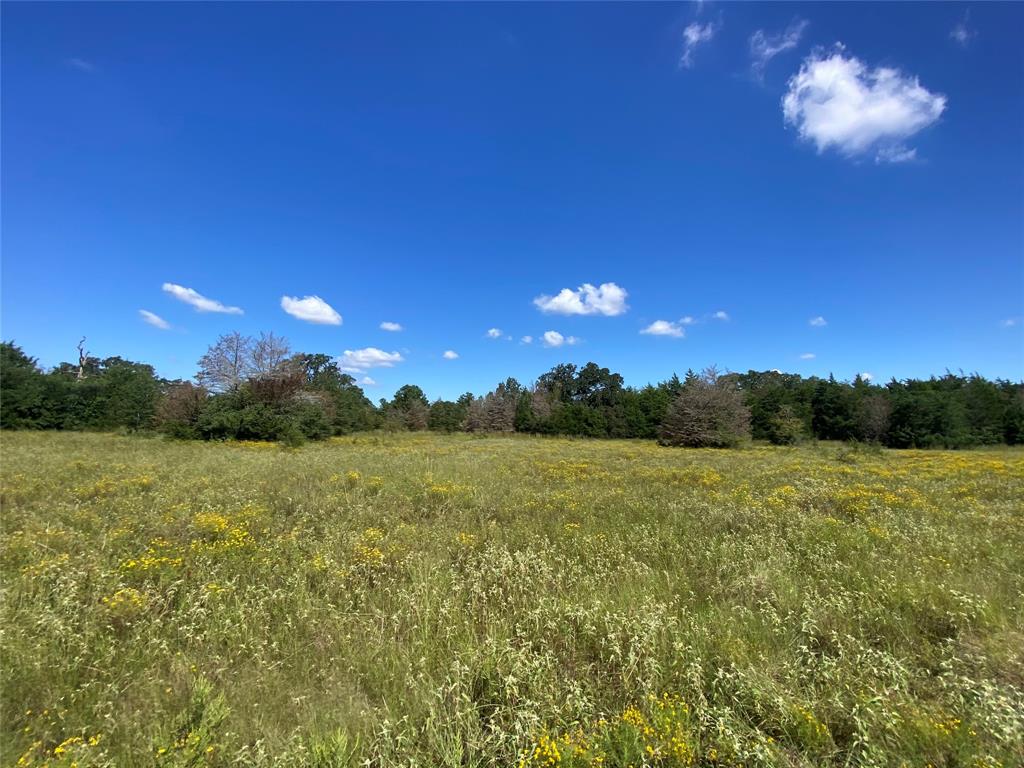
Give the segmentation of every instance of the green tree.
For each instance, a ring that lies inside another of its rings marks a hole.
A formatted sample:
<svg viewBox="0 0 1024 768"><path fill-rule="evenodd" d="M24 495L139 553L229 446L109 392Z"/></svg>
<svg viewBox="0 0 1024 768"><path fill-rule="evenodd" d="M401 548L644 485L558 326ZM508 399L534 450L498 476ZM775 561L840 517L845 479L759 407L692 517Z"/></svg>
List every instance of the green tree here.
<svg viewBox="0 0 1024 768"><path fill-rule="evenodd" d="M151 427L161 393L161 385L152 366L124 360L118 357L102 360L99 382L101 387L102 415L92 426L99 428L126 427L133 429L141 429Z"/></svg>
<svg viewBox="0 0 1024 768"><path fill-rule="evenodd" d="M439 399L430 405L428 419L428 428L432 431L451 433L460 430L465 416L465 408L458 403Z"/></svg>
<svg viewBox="0 0 1024 768"><path fill-rule="evenodd" d="M7 429L27 429L44 427L45 377L37 366L37 361L27 356L21 349L12 342L3 342L0 346L0 427Z"/></svg>
<svg viewBox="0 0 1024 768"><path fill-rule="evenodd" d="M342 372L333 358L324 354L297 354L291 360L289 365L301 371L308 390L325 393L330 399L333 407L333 430L335 434L344 434L371 429L378 425L377 411L351 375Z"/></svg>
<svg viewBox="0 0 1024 768"><path fill-rule="evenodd" d="M856 425L850 388L830 376L828 380L819 380L815 382L811 403L812 414L811 425L815 438L826 440L847 440L856 437Z"/></svg>
<svg viewBox="0 0 1024 768"><path fill-rule="evenodd" d="M429 403L422 389L415 385L407 384L399 388L391 402L385 404L385 411L391 424L412 431L424 430L428 427L429 411Z"/></svg>

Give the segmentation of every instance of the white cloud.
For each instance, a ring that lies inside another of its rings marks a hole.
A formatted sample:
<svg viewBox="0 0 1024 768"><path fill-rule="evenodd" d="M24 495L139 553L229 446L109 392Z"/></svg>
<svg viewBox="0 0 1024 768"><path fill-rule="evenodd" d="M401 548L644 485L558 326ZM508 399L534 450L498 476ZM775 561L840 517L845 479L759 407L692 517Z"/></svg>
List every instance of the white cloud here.
<svg viewBox="0 0 1024 768"><path fill-rule="evenodd" d="M360 381L361 384L365 386L377 386L377 381L372 378L368 376L364 376Z"/></svg>
<svg viewBox="0 0 1024 768"><path fill-rule="evenodd" d="M566 337L556 331L551 330L544 333L542 337L545 347L560 347L564 345L576 345L580 340L573 336Z"/></svg>
<svg viewBox="0 0 1024 768"><path fill-rule="evenodd" d="M458 359L459 357L458 353L452 350L447 350L443 353L442 357L447 360L451 360Z"/></svg>
<svg viewBox="0 0 1024 768"><path fill-rule="evenodd" d="M315 324L330 325L342 325L342 316L320 297L315 295L302 298L283 296L280 302L282 309L288 314L298 319Z"/></svg>
<svg viewBox="0 0 1024 768"><path fill-rule="evenodd" d="M404 330L402 325L398 324L400 323L386 321L381 322L379 327L383 330L393 332L398 332Z"/></svg>
<svg viewBox="0 0 1024 768"><path fill-rule="evenodd" d="M849 158L875 150L878 162L906 160L907 149L902 142L937 121L946 107L946 96L928 91L917 78L905 75L897 69L885 67L871 68L853 56L846 56L840 44L832 52L815 51L803 63L798 73L790 79L782 104L785 122L795 126L801 139L815 143L819 154L832 147Z"/></svg>
<svg viewBox="0 0 1024 768"><path fill-rule="evenodd" d="M872 373L868 372L863 372L858 375L864 380L867 381L871 381L874 377Z"/></svg>
<svg viewBox="0 0 1024 768"><path fill-rule="evenodd" d="M345 350L343 354L339 359L339 367L343 372L362 374L368 369L381 367L388 368L392 367L397 363L403 362L404 358L398 351L389 353L375 347L368 347L360 350Z"/></svg>
<svg viewBox="0 0 1024 768"><path fill-rule="evenodd" d="M810 360L815 359L816 355L813 353L804 353L799 356L801 360Z"/></svg>
<svg viewBox="0 0 1024 768"><path fill-rule="evenodd" d="M163 283L162 290L177 299L192 306L199 312L209 312L239 315L244 314L242 309L238 307L227 306L218 301L205 297L193 289L170 283Z"/></svg>
<svg viewBox="0 0 1024 768"><path fill-rule="evenodd" d="M684 325L692 325L696 323L696 319L691 316L685 316L679 320L679 324Z"/></svg>
<svg viewBox="0 0 1024 768"><path fill-rule="evenodd" d="M668 336L680 338L685 336L685 332L680 323L662 320L656 320L648 326L640 331L641 334L664 336Z"/></svg>
<svg viewBox="0 0 1024 768"><path fill-rule="evenodd" d="M145 322L159 329L166 330L170 328L170 324L162 318L154 313L140 308L139 313Z"/></svg>
<svg viewBox="0 0 1024 768"><path fill-rule="evenodd" d="M683 52L679 63L682 68L692 68L695 62L695 52L698 47L711 41L714 37L718 30L718 25L713 22L702 24L694 21L683 30Z"/></svg>
<svg viewBox="0 0 1024 768"><path fill-rule="evenodd" d="M520 338L522 339L520 340L522 344L531 344L533 341L533 337L529 335L526 335Z"/></svg>
<svg viewBox="0 0 1024 768"><path fill-rule="evenodd" d="M724 311L720 310L713 313L712 318L717 320L728 321L731 317Z"/></svg>
<svg viewBox="0 0 1024 768"><path fill-rule="evenodd" d="M953 28L950 33L950 37L962 47L966 48L977 33L969 24L969 9L967 9L961 19Z"/></svg>
<svg viewBox="0 0 1024 768"><path fill-rule="evenodd" d="M501 337L502 333L501 329L495 328L490 328L485 335L489 338L496 339Z"/></svg>
<svg viewBox="0 0 1024 768"><path fill-rule="evenodd" d="M628 293L612 281L596 287L588 283L583 284L575 292L566 287L554 296L542 295L534 299L534 303L542 312L567 315L592 315L615 316L623 314L628 308L625 302Z"/></svg>
<svg viewBox="0 0 1024 768"><path fill-rule="evenodd" d="M763 78L765 68L772 58L786 51L796 47L809 23L806 19L796 19L782 32L775 35L769 35L760 29L754 32L749 41L752 71L759 80Z"/></svg>
<svg viewBox="0 0 1024 768"><path fill-rule="evenodd" d="M90 74L96 72L97 68L92 62L78 57L74 57L67 60L67 63L72 67L80 71Z"/></svg>
<svg viewBox="0 0 1024 768"><path fill-rule="evenodd" d="M908 148L903 145L900 144L889 147L884 147L880 148L876 155L875 160L876 164L892 163L893 164L909 162L916 160L917 152L916 148Z"/></svg>
<svg viewBox="0 0 1024 768"><path fill-rule="evenodd" d="M827 321L824 317L819 315L809 320L809 324L813 327L823 327L827 325Z"/></svg>

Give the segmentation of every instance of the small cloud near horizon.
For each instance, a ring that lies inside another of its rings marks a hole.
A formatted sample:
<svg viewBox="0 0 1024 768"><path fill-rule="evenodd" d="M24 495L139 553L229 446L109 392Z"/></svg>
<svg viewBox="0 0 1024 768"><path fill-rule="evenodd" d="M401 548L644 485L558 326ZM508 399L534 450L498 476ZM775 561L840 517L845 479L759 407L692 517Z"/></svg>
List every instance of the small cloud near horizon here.
<svg viewBox="0 0 1024 768"><path fill-rule="evenodd" d="M629 309L626 303L627 291L613 282L606 282L597 287L589 283L584 283L574 291L565 287L555 296L543 295L536 297L533 303L544 313L568 315L588 315L619 316Z"/></svg>
<svg viewBox="0 0 1024 768"><path fill-rule="evenodd" d="M343 321L341 315L319 296L314 295L301 298L288 296L283 296L280 301L281 308L288 314L300 320L315 324L339 326Z"/></svg>
<svg viewBox="0 0 1024 768"><path fill-rule="evenodd" d="M170 329L170 324L158 315L145 309L140 309L139 313L143 320L148 324L162 330L166 330Z"/></svg>
<svg viewBox="0 0 1024 768"><path fill-rule="evenodd" d="M219 301L207 298L193 289L172 283L164 283L161 290L179 300L195 308L200 313L218 313L238 315L245 314L241 308L233 306L227 306Z"/></svg>
<svg viewBox="0 0 1024 768"><path fill-rule="evenodd" d="M573 336L567 337L556 331L551 330L544 333L542 338L545 346L551 348L556 348L565 345L576 345L580 340Z"/></svg>
<svg viewBox="0 0 1024 768"><path fill-rule="evenodd" d="M342 356L338 358L339 369L346 373L363 374L367 370L373 368L390 368L405 360L398 351L389 353L374 347L368 347L357 350L345 350Z"/></svg>
<svg viewBox="0 0 1024 768"><path fill-rule="evenodd" d="M675 322L663 320L656 320L646 327L640 330L640 334L681 338L685 336L685 331L680 322Z"/></svg>

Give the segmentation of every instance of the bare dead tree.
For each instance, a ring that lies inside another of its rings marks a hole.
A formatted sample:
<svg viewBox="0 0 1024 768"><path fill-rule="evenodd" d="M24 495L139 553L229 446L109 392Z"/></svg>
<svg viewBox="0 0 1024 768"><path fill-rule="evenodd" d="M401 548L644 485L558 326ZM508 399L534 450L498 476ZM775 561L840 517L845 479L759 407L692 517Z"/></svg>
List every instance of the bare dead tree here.
<svg viewBox="0 0 1024 768"><path fill-rule="evenodd" d="M475 398L466 405L466 414L464 420L464 428L470 432L479 432L486 431L486 420L485 403L484 398Z"/></svg>
<svg viewBox="0 0 1024 768"><path fill-rule="evenodd" d="M532 412L538 419L543 420L550 418L552 412L555 395L549 390L538 384L532 389L530 403Z"/></svg>
<svg viewBox="0 0 1024 768"><path fill-rule="evenodd" d="M880 442L885 435L889 426L892 408L891 400L882 393L866 395L861 402L857 413L858 423L862 437L867 441Z"/></svg>
<svg viewBox="0 0 1024 768"><path fill-rule="evenodd" d="M237 331L221 336L218 340L199 361L199 372L197 376L200 385L214 392L224 392L236 390L254 371L252 358L254 341L251 337L244 336Z"/></svg>
<svg viewBox="0 0 1024 768"><path fill-rule="evenodd" d="M86 337L83 336L77 346L79 354L79 362L77 375L77 379L82 380L85 376L85 368L88 361L88 352L85 348Z"/></svg>
<svg viewBox="0 0 1024 768"><path fill-rule="evenodd" d="M261 378L272 377L285 372L286 364L290 356L290 346L286 339L270 332L260 334L259 338L252 342L252 376Z"/></svg>
<svg viewBox="0 0 1024 768"><path fill-rule="evenodd" d="M421 431L427 429L429 417L429 407L419 400L411 401L404 413L404 423L407 430L414 431Z"/></svg>
<svg viewBox="0 0 1024 768"><path fill-rule="evenodd" d="M695 447L728 447L736 445L750 435L750 412L744 402L743 395L732 377L721 377L715 368L708 368L698 376L688 377L680 393L670 405L660 430L659 440L662 444Z"/></svg>

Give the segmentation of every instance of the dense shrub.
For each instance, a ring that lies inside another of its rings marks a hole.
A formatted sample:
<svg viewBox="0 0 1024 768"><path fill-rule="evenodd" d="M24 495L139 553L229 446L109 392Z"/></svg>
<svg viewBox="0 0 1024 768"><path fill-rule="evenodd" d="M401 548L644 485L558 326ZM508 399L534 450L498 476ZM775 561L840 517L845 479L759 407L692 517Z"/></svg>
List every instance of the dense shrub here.
<svg viewBox="0 0 1024 768"><path fill-rule="evenodd" d="M785 404L770 418L766 432L767 439L774 445L793 445L802 441L806 436L805 422L796 416L791 406Z"/></svg>
<svg viewBox="0 0 1024 768"><path fill-rule="evenodd" d="M452 433L461 429L466 415L466 409L457 402L438 400L430 405L428 420L428 427L431 431Z"/></svg>

